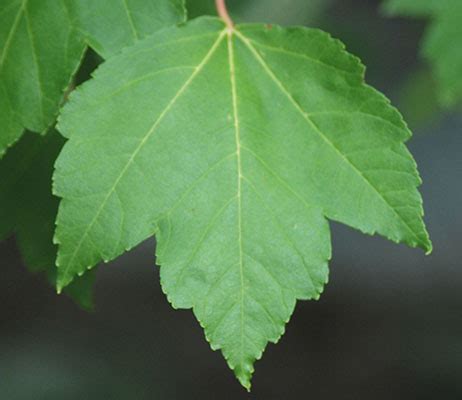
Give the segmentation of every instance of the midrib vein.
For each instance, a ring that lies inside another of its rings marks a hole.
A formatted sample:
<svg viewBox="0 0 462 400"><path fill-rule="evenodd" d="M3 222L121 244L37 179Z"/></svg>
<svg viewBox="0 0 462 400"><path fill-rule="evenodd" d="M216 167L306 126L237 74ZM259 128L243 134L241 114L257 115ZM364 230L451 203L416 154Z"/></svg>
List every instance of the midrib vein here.
<svg viewBox="0 0 462 400"><path fill-rule="evenodd" d="M84 232L61 275L67 278L68 273L85 240L95 224L105 207L112 194L114 193L118 185L129 169L135 159L146 143L154 133L164 118L171 110L178 100L192 83L197 76L203 69L211 58L221 43L227 32L226 30L222 30L219 34L217 39L203 59L165 108L148 131L123 168L113 185L104 198L94 217ZM64 286L61 282L58 286L58 292L62 291Z"/></svg>
<svg viewBox="0 0 462 400"><path fill-rule="evenodd" d="M308 115L295 100L275 74L248 38L239 31L235 31L236 36L240 39L253 55L273 82L278 86L281 91L290 101L305 120L320 137L324 141L336 152L343 161L353 169L378 196L392 211L404 225L406 228L416 240L418 245L419 239L417 235L408 223L395 209L383 195L378 190L364 175L338 148L318 127L311 119Z"/></svg>
<svg viewBox="0 0 462 400"><path fill-rule="evenodd" d="M239 257L239 261L240 285L241 289L240 298L240 347L241 357L244 353L244 332L245 316L244 307L245 287L243 259L242 226L242 186L243 176L242 172L241 151L240 126L238 112L237 86L236 81L236 74L234 48L233 35L233 30L228 30L228 45L229 67L232 96L232 101L236 148L236 155L238 175L237 184L237 190L238 220L238 235Z"/></svg>

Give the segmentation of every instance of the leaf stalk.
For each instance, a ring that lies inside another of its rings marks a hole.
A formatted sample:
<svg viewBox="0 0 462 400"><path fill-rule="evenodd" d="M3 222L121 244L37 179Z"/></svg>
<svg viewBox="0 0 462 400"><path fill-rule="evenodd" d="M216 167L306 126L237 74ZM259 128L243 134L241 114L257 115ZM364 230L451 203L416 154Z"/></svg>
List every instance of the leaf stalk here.
<svg viewBox="0 0 462 400"><path fill-rule="evenodd" d="M228 12L225 0L216 0L216 6L218 14L220 17L226 24L229 30L232 31L234 28L234 23L231 18Z"/></svg>

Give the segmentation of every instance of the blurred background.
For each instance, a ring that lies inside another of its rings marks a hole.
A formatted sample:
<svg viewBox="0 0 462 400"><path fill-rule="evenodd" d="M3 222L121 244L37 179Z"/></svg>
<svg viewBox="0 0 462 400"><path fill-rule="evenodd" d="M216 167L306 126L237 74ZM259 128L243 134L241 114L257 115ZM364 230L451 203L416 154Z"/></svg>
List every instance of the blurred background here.
<svg viewBox="0 0 462 400"><path fill-rule="evenodd" d="M158 269L154 265L154 240L150 240L116 261L99 269L95 294L96 310L90 313L80 310L65 296L58 297L42 277L27 273L14 237L0 243L0 400L107 399L338 399L462 399L462 270L459 256L462 233L462 109L443 110L438 107L430 71L418 54L419 42L426 25L424 20L388 18L380 14L380 1L336 0L229 0L229 7L238 21L279 23L285 25L307 25L322 28L346 43L347 49L360 57L367 66L367 81L388 95L404 114L415 134L409 145L419 165L424 184L421 188L425 202L426 220L436 249L431 256L389 242L379 237L368 237L346 227L333 224L333 257L330 282L320 302L299 302L285 335L278 345L269 345L262 360L257 362L252 394L248 394L241 388L219 353L211 351L191 311L174 311L160 289ZM213 0L189 0L190 17L214 13ZM83 78L95 65L95 56L89 53L80 74Z"/></svg>

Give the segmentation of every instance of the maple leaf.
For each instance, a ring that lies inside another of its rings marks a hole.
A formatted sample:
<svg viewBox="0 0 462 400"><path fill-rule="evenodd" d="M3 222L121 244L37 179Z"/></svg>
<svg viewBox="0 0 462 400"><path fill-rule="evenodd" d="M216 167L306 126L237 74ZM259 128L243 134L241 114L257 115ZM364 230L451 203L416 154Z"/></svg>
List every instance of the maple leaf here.
<svg viewBox="0 0 462 400"><path fill-rule="evenodd" d="M162 30L107 61L95 72L94 79L74 91L59 120L59 130L69 139L58 159L54 179L54 191L62 199L57 220L59 290L102 260L109 261L156 233L163 289L175 308L192 308L214 350L220 348L241 383L249 389L254 360L259 359L268 342L278 342L298 300L317 299L328 279L328 261L332 255L328 219L342 222L369 234L378 233L394 241L431 251L431 244L422 219L422 201L417 188L421 182L413 159L404 144L412 136L398 112L383 95L364 83L364 68L358 59L347 53L341 43L320 30L244 24L231 29L215 18L201 18L178 27Z"/></svg>

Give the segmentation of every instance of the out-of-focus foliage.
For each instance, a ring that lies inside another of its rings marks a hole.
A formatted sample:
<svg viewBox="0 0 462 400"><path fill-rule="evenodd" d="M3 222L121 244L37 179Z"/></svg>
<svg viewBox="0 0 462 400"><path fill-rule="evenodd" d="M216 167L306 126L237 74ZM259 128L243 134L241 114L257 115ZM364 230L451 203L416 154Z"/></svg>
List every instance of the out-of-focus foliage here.
<svg viewBox="0 0 462 400"><path fill-rule="evenodd" d="M422 17L431 19L431 24L426 33L422 47L422 54L432 65L436 78L440 100L443 105L448 107L456 105L462 100L462 0L391 0L386 2L384 8L387 13L394 15L403 15L413 17Z"/></svg>
<svg viewBox="0 0 462 400"><path fill-rule="evenodd" d="M65 1L49 0L31 0L27 1L9 0L0 0L0 155L20 137L25 128L35 132L43 133L51 126L57 114L66 90L83 54L85 45L74 23L74 18L68 12Z"/></svg>
<svg viewBox="0 0 462 400"><path fill-rule="evenodd" d="M71 81L79 66L87 43L96 51L105 58L117 52L122 48L159 29L185 20L184 0L133 0L129 2L121 0L0 0L0 157L21 135L25 129L35 132L44 133L54 122Z"/></svg>
<svg viewBox="0 0 462 400"><path fill-rule="evenodd" d="M413 129L417 128L437 118L441 109L436 93L436 86L432 73L427 69L421 69L411 73L407 81L405 81L401 88L399 98L400 109L409 125Z"/></svg>
<svg viewBox="0 0 462 400"><path fill-rule="evenodd" d="M53 236L59 200L51 194L53 164L63 145L64 140L57 132L53 131L43 137L27 132L21 139L6 155L0 162L0 241L10 235L15 234L24 262L32 272L45 272L51 284L55 287L56 277L56 271L55 263L57 248L53 243ZM92 287L94 279L94 273L79 278L66 291L78 304L87 309L92 308Z"/></svg>

